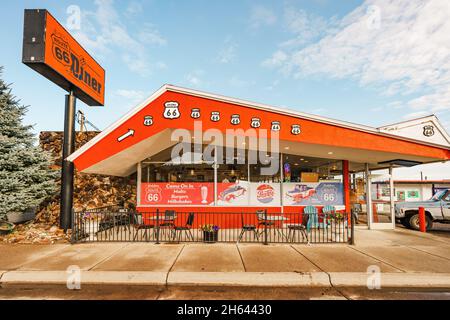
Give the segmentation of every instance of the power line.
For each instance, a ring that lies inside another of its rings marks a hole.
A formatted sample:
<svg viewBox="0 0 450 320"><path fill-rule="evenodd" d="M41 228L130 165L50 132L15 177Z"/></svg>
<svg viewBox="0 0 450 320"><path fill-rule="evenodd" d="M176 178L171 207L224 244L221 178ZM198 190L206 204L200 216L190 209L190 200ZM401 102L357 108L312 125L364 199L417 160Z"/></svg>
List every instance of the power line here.
<svg viewBox="0 0 450 320"><path fill-rule="evenodd" d="M101 131L100 129L91 122L88 120L86 118L85 114L80 110L78 110L77 115L77 122L80 126L80 131L83 132L83 130L88 131L87 125L91 126L95 131Z"/></svg>

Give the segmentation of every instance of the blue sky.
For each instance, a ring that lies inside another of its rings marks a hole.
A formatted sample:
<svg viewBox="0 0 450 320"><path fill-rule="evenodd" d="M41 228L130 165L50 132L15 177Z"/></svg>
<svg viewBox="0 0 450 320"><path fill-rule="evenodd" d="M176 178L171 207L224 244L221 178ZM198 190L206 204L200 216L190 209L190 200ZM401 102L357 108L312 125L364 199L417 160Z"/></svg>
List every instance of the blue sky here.
<svg viewBox="0 0 450 320"><path fill-rule="evenodd" d="M85 1L2 1L0 65L5 67L3 78L13 85L13 91L30 109L25 121L35 125L35 131L48 130L62 130L65 92L21 63L21 53L23 25L23 8L46 8L65 25L73 16L68 13L75 4L81 11L80 27L71 28L71 32L88 50L106 70L106 107L89 107L78 101L78 108L84 111L88 119L102 130L165 83L174 84L358 123L379 126L404 119L435 113L449 132L450 126L450 46L447 39L450 32L450 6L447 0L421 1L400 0L391 2L380 0L363 0L211 1L202 0L178 1L131 1L107 0Z"/></svg>

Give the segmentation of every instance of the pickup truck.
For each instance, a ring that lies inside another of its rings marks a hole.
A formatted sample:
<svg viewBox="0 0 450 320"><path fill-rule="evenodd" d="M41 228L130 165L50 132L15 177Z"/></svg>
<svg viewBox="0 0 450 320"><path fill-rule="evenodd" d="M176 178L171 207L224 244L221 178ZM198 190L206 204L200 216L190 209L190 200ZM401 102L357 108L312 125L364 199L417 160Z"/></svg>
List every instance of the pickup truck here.
<svg viewBox="0 0 450 320"><path fill-rule="evenodd" d="M426 216L426 226L427 230L431 229L434 222L445 223L450 224L450 189L446 189L437 192L430 200L409 202L400 202L395 204L395 214L396 220L406 227L412 229L419 230L419 207L424 207Z"/></svg>

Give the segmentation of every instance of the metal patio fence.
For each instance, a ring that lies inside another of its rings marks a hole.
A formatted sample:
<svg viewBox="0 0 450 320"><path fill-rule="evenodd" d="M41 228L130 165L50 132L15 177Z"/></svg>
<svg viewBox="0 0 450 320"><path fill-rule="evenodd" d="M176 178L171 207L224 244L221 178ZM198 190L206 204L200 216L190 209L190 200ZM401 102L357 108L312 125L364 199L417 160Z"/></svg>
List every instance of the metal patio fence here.
<svg viewBox="0 0 450 320"><path fill-rule="evenodd" d="M198 242L259 243L263 244L276 243L352 243L354 239L354 219L350 213L308 213L275 213L264 210L249 212L207 212L171 210L144 212L126 210L116 206L73 212L72 242L150 242L159 243L182 242Z"/></svg>

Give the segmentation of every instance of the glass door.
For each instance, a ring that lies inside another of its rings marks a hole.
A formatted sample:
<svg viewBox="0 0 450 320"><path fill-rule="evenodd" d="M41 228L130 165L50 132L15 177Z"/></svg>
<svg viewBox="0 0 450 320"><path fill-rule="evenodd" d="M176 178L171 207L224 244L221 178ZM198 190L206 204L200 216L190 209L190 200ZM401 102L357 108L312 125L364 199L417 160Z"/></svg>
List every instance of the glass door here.
<svg viewBox="0 0 450 320"><path fill-rule="evenodd" d="M369 174L370 184L370 198L371 202L369 210L369 229L393 229L395 226L394 199L394 192L392 176L392 169L388 170L385 170L373 172Z"/></svg>

